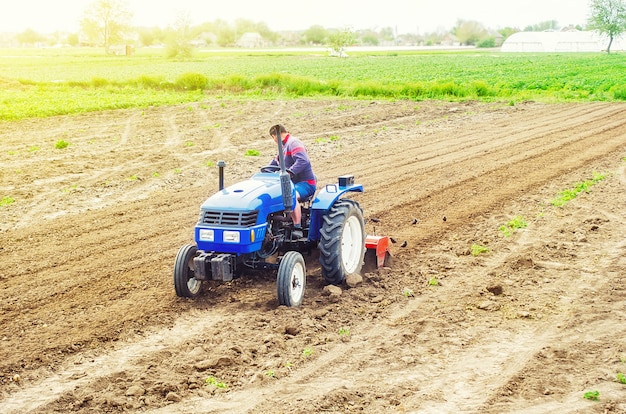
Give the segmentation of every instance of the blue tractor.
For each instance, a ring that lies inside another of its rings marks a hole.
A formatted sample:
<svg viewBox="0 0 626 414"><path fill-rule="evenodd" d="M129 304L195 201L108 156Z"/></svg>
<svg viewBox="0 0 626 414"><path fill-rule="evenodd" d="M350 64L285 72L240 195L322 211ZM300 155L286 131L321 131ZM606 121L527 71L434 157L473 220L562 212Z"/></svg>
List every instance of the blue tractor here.
<svg viewBox="0 0 626 414"><path fill-rule="evenodd" d="M367 246L376 250L377 257L385 256L386 238L367 238L362 209L356 201L344 197L351 192L363 192L363 185L355 184L353 175L340 176L336 183L324 185L311 199L302 200L302 231L295 231L290 215L295 202L296 193L285 168L281 140L278 141L279 166L266 166L249 179L224 188L224 162L219 162L219 191L210 197L202 204L199 219L194 232L195 243L182 246L175 259L174 274L174 284L177 296L195 298L200 292L202 282L210 280L229 281L243 273L247 269L277 271L277 292L279 304L291 307L299 306L303 301L306 282L306 268L303 254L318 248L322 274L327 283L338 285L342 283L348 274L361 272Z"/></svg>

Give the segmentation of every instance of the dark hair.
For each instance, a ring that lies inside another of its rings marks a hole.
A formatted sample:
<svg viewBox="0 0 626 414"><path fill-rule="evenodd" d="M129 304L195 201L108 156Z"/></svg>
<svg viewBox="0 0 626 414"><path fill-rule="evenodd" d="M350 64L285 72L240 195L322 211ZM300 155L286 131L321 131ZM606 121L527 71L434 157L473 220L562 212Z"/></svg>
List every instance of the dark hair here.
<svg viewBox="0 0 626 414"><path fill-rule="evenodd" d="M271 126L269 132L270 136L277 136L279 135L275 132L278 131L282 136L282 134L287 132L284 126L280 124L279 124Z"/></svg>

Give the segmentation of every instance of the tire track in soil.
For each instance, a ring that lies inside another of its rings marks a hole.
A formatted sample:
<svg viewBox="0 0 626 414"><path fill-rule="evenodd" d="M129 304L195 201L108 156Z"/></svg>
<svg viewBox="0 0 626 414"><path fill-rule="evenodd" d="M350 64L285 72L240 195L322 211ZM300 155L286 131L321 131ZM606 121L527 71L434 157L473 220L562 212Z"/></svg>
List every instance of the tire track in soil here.
<svg viewBox="0 0 626 414"><path fill-rule="evenodd" d="M210 318L205 318L200 311L191 311L179 317L173 327L149 334L143 339L127 344L119 344L112 350L96 356L84 355L80 354L69 359L57 373L45 376L45 380L23 389L0 401L0 412L7 414L15 414L33 411L53 401L65 393L119 372L135 369L140 370L139 366L144 363L146 358L165 349L175 348L224 320L224 316L213 312Z"/></svg>
<svg viewBox="0 0 626 414"><path fill-rule="evenodd" d="M150 150L144 151L146 146L132 142L132 135L137 133L138 125L147 122L135 111L125 120L118 150L131 155L119 157L125 161L119 161L108 167L100 167L95 171L80 172L72 174L71 179L86 188L97 188L97 192L76 203L71 210L53 210L50 206L59 203L66 195L58 187L48 185L54 182L67 182L70 177L67 172L60 170L58 176L35 181L31 192L35 194L29 202L30 206L13 226L15 228L24 227L33 221L35 217L49 219L94 208L106 208L121 202L143 199L167 185L167 181L156 182L149 180L140 180L122 192L99 188L101 183L109 181L117 182L127 172L126 176L131 176L133 171L139 171L146 168L158 169L160 164L171 164L173 158L183 162L180 166L181 171L193 170L200 156L196 154L192 157L181 158L172 148L182 144L182 139L176 119L182 111L180 107L169 108L157 121L153 116L149 118L153 128L162 125L165 132L165 140L156 148L153 141L149 144ZM199 155L205 156L222 151L229 147L227 137L223 137L213 150L205 151ZM114 136L119 127L118 123L101 127L96 136L110 135ZM166 157L161 157L162 161L155 163L155 154L170 154Z"/></svg>
<svg viewBox="0 0 626 414"><path fill-rule="evenodd" d="M433 193L426 190L400 193L392 192L390 199L394 200L393 205L386 204L384 210L388 212L377 215L384 220L398 222L397 217L406 216L405 223L418 214L421 220L421 230L425 227L440 228L441 216L445 214L449 220L448 227L462 223L478 213L487 211L506 200L545 184L566 172L578 169L604 155L624 147L623 137L626 132L626 126L621 119L620 111L612 111L609 117L596 118L594 123L576 124L576 129L586 125L587 129L582 132L578 130L568 139L546 148L533 141L530 149L521 148L522 157L508 157L510 161L492 169L483 168L478 175L474 167L481 163L471 158L466 161L449 160L441 170L450 169L452 162L454 175L446 180L443 185L431 184L432 179L427 179L422 188L426 189L439 188ZM394 184L394 188L410 188L409 181L414 177L409 178ZM541 141L554 140L554 134L543 131ZM410 237L413 230L398 231L399 237ZM491 155L498 159L508 159L496 150ZM431 170L427 173L427 177L437 177L441 175ZM491 205L485 205L484 199L490 200ZM537 149L546 149L542 153ZM522 184L520 177L525 178Z"/></svg>

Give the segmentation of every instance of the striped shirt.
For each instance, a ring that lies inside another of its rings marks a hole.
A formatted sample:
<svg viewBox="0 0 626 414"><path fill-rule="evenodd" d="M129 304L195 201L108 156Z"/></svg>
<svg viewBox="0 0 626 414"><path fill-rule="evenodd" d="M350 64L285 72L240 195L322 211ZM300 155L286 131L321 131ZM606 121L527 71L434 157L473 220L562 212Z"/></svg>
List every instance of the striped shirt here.
<svg viewBox="0 0 626 414"><path fill-rule="evenodd" d="M283 142L283 148L285 167L292 175L293 184L304 181L314 186L316 185L316 180L306 148L302 142L297 138L287 134ZM279 165L278 156L277 156L269 163L272 165Z"/></svg>

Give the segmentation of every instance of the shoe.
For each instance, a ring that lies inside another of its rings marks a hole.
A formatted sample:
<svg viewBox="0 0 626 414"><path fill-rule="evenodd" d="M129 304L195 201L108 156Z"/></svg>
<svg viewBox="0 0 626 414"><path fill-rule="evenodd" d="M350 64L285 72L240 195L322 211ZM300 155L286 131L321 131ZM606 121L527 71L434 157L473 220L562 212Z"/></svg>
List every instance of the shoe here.
<svg viewBox="0 0 626 414"><path fill-rule="evenodd" d="M302 228L298 226L299 227L294 227L291 232L291 236L292 240L297 240L303 238L303 232Z"/></svg>

